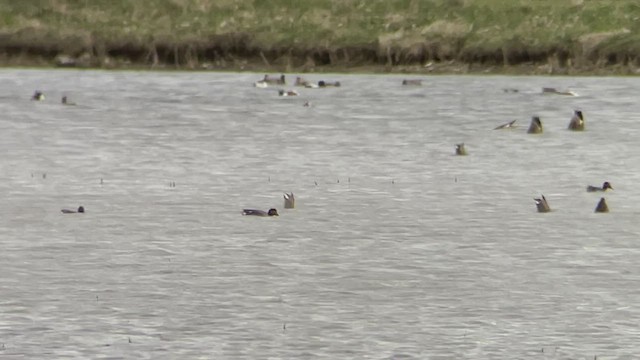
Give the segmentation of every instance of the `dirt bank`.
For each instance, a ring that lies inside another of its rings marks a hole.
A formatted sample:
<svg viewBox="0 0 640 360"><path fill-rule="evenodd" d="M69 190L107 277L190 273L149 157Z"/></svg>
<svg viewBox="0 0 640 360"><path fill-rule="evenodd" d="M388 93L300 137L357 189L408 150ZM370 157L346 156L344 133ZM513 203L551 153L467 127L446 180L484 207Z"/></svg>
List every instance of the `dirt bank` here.
<svg viewBox="0 0 640 360"><path fill-rule="evenodd" d="M130 0L109 1L63 0L14 1L4 0L2 5L3 15L0 19L0 65L23 66L63 66L85 68L187 69L290 72L364 71L371 72L572 74L637 74L640 63L640 5L637 0L595 1L575 0L271 0Z"/></svg>
<svg viewBox="0 0 640 360"><path fill-rule="evenodd" d="M614 51L596 46L584 52L585 45L577 42L573 45L540 47L510 42L489 48L464 46L460 42L443 40L402 44L381 40L366 44L343 46L258 46L252 35L244 33L231 33L200 39L176 42L159 39L143 39L135 38L111 40L84 36L49 37L24 31L12 34L0 34L0 66L103 68L108 69L162 69L278 72L386 72L456 74L477 73L550 75L635 75L640 73L640 61L633 51Z"/></svg>

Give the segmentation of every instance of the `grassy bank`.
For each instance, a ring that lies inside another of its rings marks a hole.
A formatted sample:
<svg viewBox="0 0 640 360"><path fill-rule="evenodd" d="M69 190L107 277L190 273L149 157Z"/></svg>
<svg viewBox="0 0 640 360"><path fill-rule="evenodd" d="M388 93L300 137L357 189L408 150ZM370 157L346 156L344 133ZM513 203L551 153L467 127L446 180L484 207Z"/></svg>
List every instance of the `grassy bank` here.
<svg viewBox="0 0 640 360"><path fill-rule="evenodd" d="M153 67L288 71L324 71L370 69L383 71L440 72L473 72L478 71L544 73L635 73L640 64L640 2L634 0L261 0L0 0L0 62L9 65L58 65L90 67Z"/></svg>

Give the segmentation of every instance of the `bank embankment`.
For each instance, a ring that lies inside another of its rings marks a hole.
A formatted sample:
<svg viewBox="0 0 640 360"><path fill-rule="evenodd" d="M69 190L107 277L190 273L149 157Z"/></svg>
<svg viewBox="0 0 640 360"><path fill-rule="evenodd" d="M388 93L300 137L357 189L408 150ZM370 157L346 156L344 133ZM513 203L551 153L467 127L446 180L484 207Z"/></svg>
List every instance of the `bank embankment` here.
<svg viewBox="0 0 640 360"><path fill-rule="evenodd" d="M367 0L156 0L91 1L87 0L40 0L40 6L7 0L2 0L6 13L0 28L0 63L6 66L52 66L90 68L128 68L300 72L326 72L345 71L435 73L603 74L640 74L640 3L634 0L600 1L573 0L561 1L537 0Z"/></svg>

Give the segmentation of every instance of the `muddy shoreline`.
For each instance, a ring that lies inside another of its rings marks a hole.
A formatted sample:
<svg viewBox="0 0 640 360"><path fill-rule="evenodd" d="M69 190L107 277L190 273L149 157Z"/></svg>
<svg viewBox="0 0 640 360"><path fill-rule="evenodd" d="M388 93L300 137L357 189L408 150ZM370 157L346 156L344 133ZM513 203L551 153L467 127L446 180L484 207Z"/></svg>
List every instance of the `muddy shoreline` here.
<svg viewBox="0 0 640 360"><path fill-rule="evenodd" d="M384 47L379 44L329 48L323 47L301 47L263 48L252 45L247 35L234 34L201 41L175 42L121 40L117 41L94 41L74 38L58 39L0 38L0 67L15 67L146 70L235 71L319 73L396 73L419 74L476 74L613 76L640 75L640 62L631 54L606 53L586 56L570 50L557 48L539 49L522 47L515 49L503 48L497 51L488 51L480 49L476 52L456 50L449 44L427 47Z"/></svg>

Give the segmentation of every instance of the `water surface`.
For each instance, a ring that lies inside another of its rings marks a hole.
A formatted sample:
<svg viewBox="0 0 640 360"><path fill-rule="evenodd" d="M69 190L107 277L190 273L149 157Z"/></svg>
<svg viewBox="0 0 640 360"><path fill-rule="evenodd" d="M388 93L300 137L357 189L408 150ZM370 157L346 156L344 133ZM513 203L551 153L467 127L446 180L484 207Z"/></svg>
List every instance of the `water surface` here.
<svg viewBox="0 0 640 360"><path fill-rule="evenodd" d="M638 80L631 78L424 76L422 87L401 87L402 76L344 75L308 75L308 80L340 80L342 88L298 89L300 97L278 97L276 88L261 89L251 86L263 74L217 73L65 71L4 69L0 71L0 175L0 354L8 358L121 359L577 359L633 359L639 353L640 292L638 174ZM584 187L608 180L616 190L605 193L611 212L597 215L593 211L602 194L587 193ZM574 108L584 111L587 131L571 132L566 129ZM242 208L279 208L279 218L243 217ZM545 133L531 136L525 132L532 114L541 116ZM542 86L573 89L579 97L541 95ZM544 193L554 212L537 214L533 198ZM296 194L297 209L283 210L283 192ZM520 127L505 132L491 129L515 118ZM86 207L84 215L62 215L60 208ZM454 156L455 143L465 142L469 156ZM43 103L28 100L36 88L46 93ZM78 106L60 105L63 93ZM518 93L504 93L502 88L517 88Z"/></svg>

